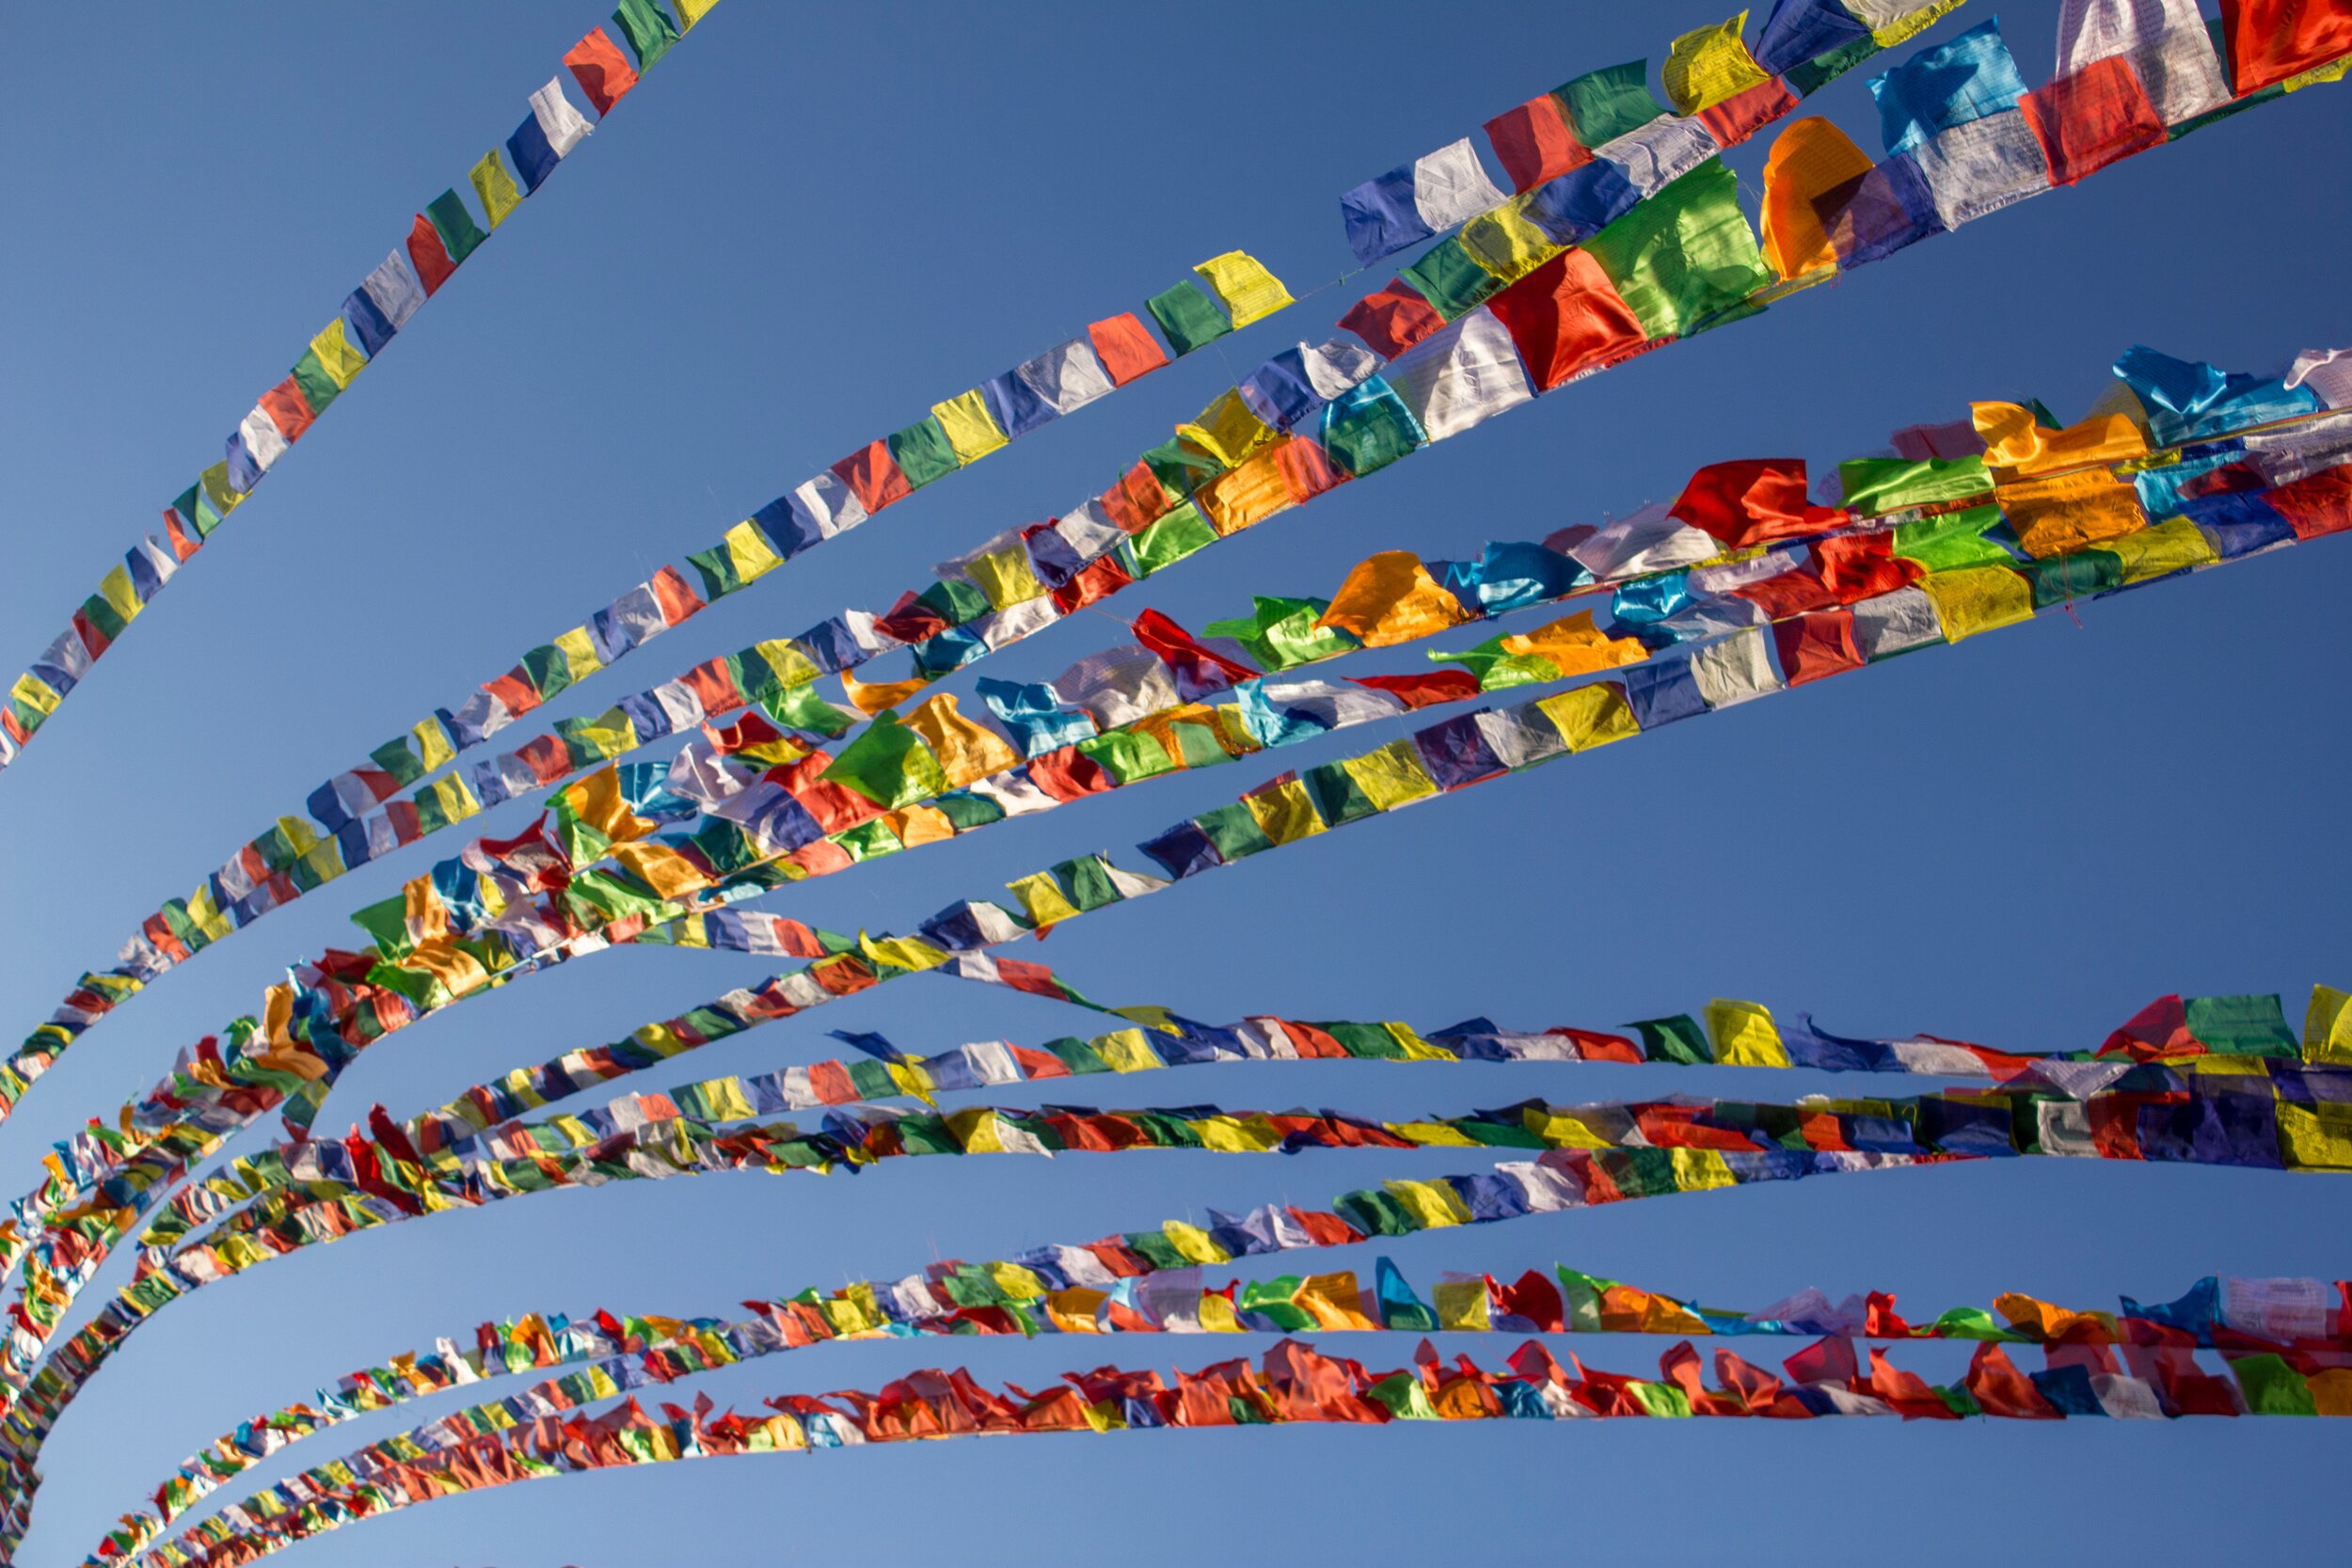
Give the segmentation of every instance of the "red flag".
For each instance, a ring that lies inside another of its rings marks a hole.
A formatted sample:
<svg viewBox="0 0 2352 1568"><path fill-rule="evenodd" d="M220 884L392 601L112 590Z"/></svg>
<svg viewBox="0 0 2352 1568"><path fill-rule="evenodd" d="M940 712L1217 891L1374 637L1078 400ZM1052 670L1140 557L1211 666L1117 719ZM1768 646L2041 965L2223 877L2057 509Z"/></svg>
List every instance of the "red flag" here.
<svg viewBox="0 0 2352 1568"><path fill-rule="evenodd" d="M1443 319L1421 293L1400 279L1392 278L1387 288L1362 299L1337 322L1339 326L1356 335L1386 358L1395 358L1445 325Z"/></svg>
<svg viewBox="0 0 2352 1568"><path fill-rule="evenodd" d="M1808 500L1806 466L1802 458L1731 461L1708 466L1694 473L1669 515L1736 547L1815 531L1832 524L1844 515L1835 509L1813 506Z"/></svg>
<svg viewBox="0 0 2352 1568"><path fill-rule="evenodd" d="M449 255L438 232L425 216L420 214L415 217L406 244L407 252L426 294L431 295L453 274L456 264Z"/></svg>
<svg viewBox="0 0 2352 1568"><path fill-rule="evenodd" d="M1176 676L1182 697L1188 703L1257 677L1261 673L1246 664L1225 657L1199 642L1178 624L1156 610L1146 610L1132 625L1139 642L1169 667Z"/></svg>
<svg viewBox="0 0 2352 1568"><path fill-rule="evenodd" d="M2221 19L2236 93L2242 97L2352 52L2352 0L2221 0Z"/></svg>
<svg viewBox="0 0 2352 1568"><path fill-rule="evenodd" d="M2061 1416L1997 1343L1980 1343L1973 1357L1964 1385L1989 1416L2028 1419L2061 1419Z"/></svg>
<svg viewBox="0 0 2352 1568"><path fill-rule="evenodd" d="M1352 683L1389 693L1405 703L1409 710L1447 703L1467 701L1479 695L1481 689L1475 677L1466 671L1441 670L1403 674L1350 677Z"/></svg>
<svg viewBox="0 0 2352 1568"><path fill-rule="evenodd" d="M621 52L601 29L590 31L563 59L601 117L610 112L613 105L636 85L639 77Z"/></svg>

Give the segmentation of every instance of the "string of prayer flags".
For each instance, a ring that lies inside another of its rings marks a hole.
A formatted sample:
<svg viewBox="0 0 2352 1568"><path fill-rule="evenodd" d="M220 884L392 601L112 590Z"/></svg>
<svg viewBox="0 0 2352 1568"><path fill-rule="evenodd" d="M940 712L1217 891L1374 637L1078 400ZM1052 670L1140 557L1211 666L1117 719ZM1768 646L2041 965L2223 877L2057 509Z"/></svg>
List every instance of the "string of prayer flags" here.
<svg viewBox="0 0 2352 1568"><path fill-rule="evenodd" d="M72 615L69 626L0 698L0 770L8 767L109 649L281 459L452 275L589 134L591 125L552 80L530 96L530 114L504 145L524 183L518 188L494 146L468 175L489 225L484 228L453 187L414 217L409 233L345 300L337 315L312 338L285 378L262 395L228 435L222 456L162 510L164 531L139 541ZM592 43L620 58L599 30L565 57L601 116L619 95L602 96L576 60ZM648 20L662 16L651 0L629 0L631 12Z"/></svg>
<svg viewBox="0 0 2352 1568"><path fill-rule="evenodd" d="M1780 1377L1719 1346L1709 1388L1699 1354L1685 1340L1661 1354L1656 1379L1561 1365L1534 1338L1493 1371L1462 1355L1448 1363L1424 1340L1408 1367L1380 1372L1284 1338L1253 1368L1246 1356L1175 1374L1098 1366L1041 1393L1011 1386L993 1391L965 1370L919 1370L874 1390L772 1397L764 1415L721 1414L706 1395L690 1410L666 1402L656 1417L633 1394L592 1416L575 1396L516 1412L496 1402L449 1419L440 1444L379 1445L354 1454L312 1481L264 1491L151 1550L151 1560L173 1568L247 1562L346 1525L447 1496L592 1470L747 1454L800 1453L895 1442L950 1438L1335 1423L1378 1427L1399 1421L1730 1418L2061 1419L2352 1414L2352 1372L2285 1347L2249 1345L2228 1356L2233 1379L2207 1372L2177 1346L2134 1358L2148 1375L2124 1370L2114 1355L2051 1351L2047 1371L2027 1374L1998 1342L1979 1342L1963 1377L1947 1386L1898 1368L1876 1347L1860 1358L1851 1339L1828 1338L1785 1360ZM626 1387L608 1371L603 1382L577 1373L587 1400L619 1394ZM1372 1326L1359 1311L1342 1321L1342 1331Z"/></svg>
<svg viewBox="0 0 2352 1568"><path fill-rule="evenodd" d="M2310 1026L2300 1049L2276 996L2163 997L2090 1050L2025 1055L1931 1036L1864 1040L1824 1034L1804 1015L1786 1025L1757 1003L1715 1000L1697 1018L1685 1014L1606 1029L1502 1030L1483 1018L1424 1033L1400 1022L1294 1021L1262 1015L1223 1026L1200 1023L1159 1007L1109 1009L1124 1026L1089 1038L1066 1037L1034 1048L990 1040L918 1057L876 1034L840 1035L872 1059L825 1061L753 1075L736 1075L623 1097L601 1108L567 1113L573 1143L683 1117L711 1121L758 1115L912 1099L1050 1079L1249 1061L1344 1059L1419 1063L1596 1061L1914 1074L2057 1086L2072 1094L2116 1083L2128 1066L2164 1067L2133 1076L2135 1085L2169 1093L2187 1089L2194 1072L2227 1071L2260 1079L2271 1061L2326 1063L2342 1059L2330 1034L2344 993L2316 988L2312 1013L2332 1006L2328 1024ZM532 1110L670 1058L634 1036L570 1059L561 1079L526 1071L475 1085L447 1103L400 1123L400 1138L425 1158L474 1149L528 1153L532 1129L513 1125ZM664 1023L653 1035L706 1043L765 1022L719 1004ZM180 1227L151 1226L142 1248L178 1239L203 1215L174 1201ZM850 950L850 938L819 936L819 942ZM1024 989L1038 990L1043 976L1022 971ZM961 976L1008 983L996 971Z"/></svg>

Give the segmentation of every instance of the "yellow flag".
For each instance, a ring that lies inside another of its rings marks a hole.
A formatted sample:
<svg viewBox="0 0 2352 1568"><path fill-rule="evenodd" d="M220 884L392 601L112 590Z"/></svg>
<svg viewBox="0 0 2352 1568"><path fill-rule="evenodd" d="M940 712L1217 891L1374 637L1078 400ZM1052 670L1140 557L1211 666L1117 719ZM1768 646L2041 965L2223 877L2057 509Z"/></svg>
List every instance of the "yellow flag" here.
<svg viewBox="0 0 2352 1568"><path fill-rule="evenodd" d="M604 667L596 651L593 637L585 626L570 629L554 640L553 645L564 654L573 680L582 680Z"/></svg>
<svg viewBox="0 0 2352 1568"><path fill-rule="evenodd" d="M939 967L948 961L948 954L915 937L897 937L875 941L861 931L859 941L861 951L876 964L909 971L924 971Z"/></svg>
<svg viewBox="0 0 2352 1568"><path fill-rule="evenodd" d="M1244 251L1232 251L1200 263L1194 270L1204 278L1230 313L1235 328L1245 327L1295 303L1283 284L1258 261Z"/></svg>
<svg viewBox="0 0 2352 1568"><path fill-rule="evenodd" d="M412 730L423 769L427 772L435 771L453 759L456 753L440 721L436 717L419 722Z"/></svg>
<svg viewBox="0 0 2352 1568"><path fill-rule="evenodd" d="M755 522L747 518L738 524L724 535L724 545L731 562L741 581L748 584L782 564L782 558L776 554Z"/></svg>
<svg viewBox="0 0 2352 1568"><path fill-rule="evenodd" d="M1276 845L1286 844L1327 831L1301 783L1293 778L1273 788L1262 788L1243 798L1243 802L1262 832Z"/></svg>
<svg viewBox="0 0 2352 1568"><path fill-rule="evenodd" d="M493 148L469 172L469 181L481 199L493 230L501 224L505 216L521 204L523 195L507 171L497 149Z"/></svg>
<svg viewBox="0 0 2352 1568"><path fill-rule="evenodd" d="M1692 116L1770 80L1745 46L1742 35L1748 13L1745 9L1720 24L1698 29L1675 40L1661 69L1661 82L1669 101L1679 114Z"/></svg>
<svg viewBox="0 0 2352 1568"><path fill-rule="evenodd" d="M1677 1148L1670 1151L1676 1188L1680 1191L1697 1191L1734 1186L1736 1180L1723 1153L1715 1149Z"/></svg>
<svg viewBox="0 0 2352 1568"><path fill-rule="evenodd" d="M1190 439L1228 467L1238 466L1251 453L1274 438L1274 432L1251 410L1236 389L1229 389L1216 398L1192 420L1176 427L1177 434Z"/></svg>
<svg viewBox="0 0 2352 1568"><path fill-rule="evenodd" d="M666 900L676 899L709 885L709 876L689 857L662 844L646 842L619 845L612 851L612 859Z"/></svg>
<svg viewBox="0 0 2352 1568"><path fill-rule="evenodd" d="M1025 550L1017 544L961 562L961 570L981 589L993 609L1000 610L1044 595L1046 589L1036 577Z"/></svg>
<svg viewBox="0 0 2352 1568"><path fill-rule="evenodd" d="M1384 1189L1421 1222L1424 1228L1436 1228L1470 1223L1472 1216L1459 1196L1446 1182L1393 1180L1383 1182Z"/></svg>
<svg viewBox="0 0 2352 1568"><path fill-rule="evenodd" d="M1230 1261L1232 1257L1205 1229L1183 1222L1166 1221L1161 1228L1178 1252L1189 1261L1205 1265L1216 1265Z"/></svg>
<svg viewBox="0 0 2352 1568"><path fill-rule="evenodd" d="M1792 1066L1781 1037L1768 1009L1756 1003L1717 999L1709 1002L1705 1011L1705 1021L1717 1061L1728 1065L1786 1068Z"/></svg>
<svg viewBox="0 0 2352 1568"><path fill-rule="evenodd" d="M339 317L332 321L312 339L310 345L329 379L339 388L345 388L368 363L366 356L350 341L344 322Z"/></svg>
<svg viewBox="0 0 2352 1568"><path fill-rule="evenodd" d="M1619 687L1600 684L1581 688L1542 700L1537 708L1553 722L1570 750L1579 752L1609 744L1640 734L1638 723Z"/></svg>
<svg viewBox="0 0 2352 1568"><path fill-rule="evenodd" d="M1140 1029L1125 1029L1096 1037L1089 1042L1112 1070L1120 1073L1155 1069L1167 1065L1152 1050L1148 1040Z"/></svg>
<svg viewBox="0 0 2352 1568"><path fill-rule="evenodd" d="M1534 192L1520 195L1465 224L1459 237L1462 247L1484 271L1506 283L1518 281L1568 248L1553 242L1546 232L1524 215L1526 208L1533 203Z"/></svg>
<svg viewBox="0 0 2352 1568"><path fill-rule="evenodd" d="M1400 739L1366 754L1343 760L1342 768L1379 811L1388 811L1414 800L1433 797L1438 792L1411 742Z"/></svg>
<svg viewBox="0 0 2352 1568"><path fill-rule="evenodd" d="M2032 591L2020 574L2006 567L1986 566L1929 573L1918 584L1933 602L1947 639L1952 641L2031 618L2033 612Z"/></svg>
<svg viewBox="0 0 2352 1568"><path fill-rule="evenodd" d="M2281 1153L2288 1169L2352 1170L2352 1106L2322 1103L2307 1108L2283 1101L2276 1106Z"/></svg>
<svg viewBox="0 0 2352 1568"><path fill-rule="evenodd" d="M1486 1281L1480 1279L1440 1281L1434 1287L1433 1295L1440 1328L1451 1331L1488 1331L1492 1326Z"/></svg>
<svg viewBox="0 0 2352 1568"><path fill-rule="evenodd" d="M1006 885L1021 902L1027 916L1034 925L1041 927L1076 917L1080 912L1062 894L1050 873L1039 872Z"/></svg>
<svg viewBox="0 0 2352 1568"><path fill-rule="evenodd" d="M942 427L961 464L969 464L1009 444L1009 439L996 423L981 393L975 388L932 407L931 412Z"/></svg>
<svg viewBox="0 0 2352 1568"><path fill-rule="evenodd" d="M2322 985L2314 987L2304 1026L2302 1048L2306 1060L2330 1062L2352 1062L2352 994Z"/></svg>

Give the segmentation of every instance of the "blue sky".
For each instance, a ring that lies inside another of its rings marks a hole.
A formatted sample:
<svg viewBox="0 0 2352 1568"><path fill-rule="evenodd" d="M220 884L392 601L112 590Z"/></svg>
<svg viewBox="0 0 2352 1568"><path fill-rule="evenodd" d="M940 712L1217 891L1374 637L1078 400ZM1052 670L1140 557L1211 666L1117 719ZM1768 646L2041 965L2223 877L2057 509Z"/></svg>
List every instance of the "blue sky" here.
<svg viewBox="0 0 2352 1568"><path fill-rule="evenodd" d="M0 784L0 1004L26 1028L134 926L334 769L849 450L1236 246L1305 293L1345 270L1336 195L1578 71L1649 54L1712 10L1504 4L1470 18L1407 5L794 8L741 0L722 8L451 285L164 597ZM1603 1026L1739 995L1852 1033L1928 1031L2026 1049L2090 1045L2153 995L2345 985L2343 836L2346 546L2322 543L1878 669L1375 823L1069 927L1037 952L1097 995L1187 1011ZM302 1561L632 1565L875 1550L1001 1563L1105 1546L1140 1564L1233 1550L1548 1561L1573 1548L1808 1561L1866 1528L1915 1561L2218 1550L2260 1526L2281 1551L2321 1546L2345 1437L2284 1422L1907 1428L1829 1422L1168 1433L694 1465L532 1485L419 1510L300 1547ZM134 8L105 31L55 8L15 20L22 73L0 109L18 236L0 260L13 310L0 436L13 491L0 569L0 656L19 668L430 199L511 128L593 9L518 0L497 6ZM1377 548L1455 556L1670 497L1702 462L1799 451L1823 464L1992 396L2080 413L2131 342L2251 370L2352 338L2342 287L2352 97L2304 93L1581 386L1243 537L1120 601L1198 626L1266 593L1322 593ZM725 1312L740 1299L1343 1188L1461 1164L1355 1154L1261 1160L1169 1155L889 1167L854 1180L717 1178L541 1197L317 1250L203 1294L141 1335L60 1427L26 1561L68 1562L202 1438L391 1352L525 1309ZM2348 1229L2330 1184L2265 1173L2020 1162L1710 1196L1420 1239L1393 1249L1409 1275L1566 1264L1742 1308L1798 1290L1888 1289L1931 1312L2013 1288L2087 1307L2172 1294L2204 1273L2341 1275ZM1263 356L1336 317L1364 277L1021 443L737 597L548 711L556 718L849 605L880 608L941 558L1074 503ZM599 956L414 1029L347 1075L326 1121L418 1110L477 1080L671 1013L772 968L749 959L648 950ZM48 1141L138 1087L424 861L415 854L362 872L175 974L67 1059L0 1135L0 1187L26 1189ZM1175 778L817 884L775 908L834 927L897 927L1073 852L1126 846L1263 776L1265 766ZM1334 1105L1375 1116L1666 1090L1794 1096L1804 1075L1312 1064L1151 1079L1124 1102ZM886 1028L917 1049L1084 1028L1046 1004L920 980L828 1010L822 1028ZM949 1350L859 1345L771 1361L705 1381L719 1399L875 1384ZM1231 1342L1041 1343L975 1349L976 1370L1031 1385L1099 1361L1206 1363ZM719 1046L644 1086L831 1055L811 1022ZM989 673L1041 680L1121 634L1084 616L990 662ZM2056 5L1999 13L2029 82L2048 73ZM1876 145L1864 71L1807 104ZM379 1417L294 1450L306 1465L394 1429ZM1596 1365L1641 1370L1662 1344L1577 1342ZM1295 752L1307 764L1389 739L1386 729Z"/></svg>

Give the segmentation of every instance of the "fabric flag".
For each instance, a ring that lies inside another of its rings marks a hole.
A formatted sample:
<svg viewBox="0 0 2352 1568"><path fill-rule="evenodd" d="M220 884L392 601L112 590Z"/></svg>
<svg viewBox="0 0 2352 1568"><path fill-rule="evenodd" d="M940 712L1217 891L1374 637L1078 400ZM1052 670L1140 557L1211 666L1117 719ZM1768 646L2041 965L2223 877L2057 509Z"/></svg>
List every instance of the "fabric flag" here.
<svg viewBox="0 0 2352 1568"><path fill-rule="evenodd" d="M1674 40L1660 73L1669 103L1682 116L1695 115L1772 80L1749 52L1742 37L1749 12L1743 10L1720 24L1692 31Z"/></svg>
<svg viewBox="0 0 2352 1568"><path fill-rule="evenodd" d="M1177 355L1182 356L1234 330L1232 323L1217 303L1196 284L1187 279L1146 300L1146 306ZM998 416L1009 434L1020 435L1029 426L1006 421Z"/></svg>
<svg viewBox="0 0 2352 1568"><path fill-rule="evenodd" d="M1813 505L1807 498L1807 468L1804 459L1753 459L1719 463L1697 469L1670 511L1671 516L1733 547L1743 547L1775 539L1816 531L1836 519L1836 511Z"/></svg>
<svg viewBox="0 0 2352 1568"><path fill-rule="evenodd" d="M454 190L448 190L427 205L426 214L453 266L463 263L488 236L478 225Z"/></svg>
<svg viewBox="0 0 2352 1568"><path fill-rule="evenodd" d="M1198 264L1195 269L1207 282L1226 309L1236 330L1251 325L1295 303L1282 283L1253 257L1243 251L1231 251Z"/></svg>
<svg viewBox="0 0 2352 1568"><path fill-rule="evenodd" d="M2352 351L2334 350L2305 350L2297 356L2283 384L2289 389L2309 388L2326 407L2333 409L2352 408Z"/></svg>
<svg viewBox="0 0 2352 1568"><path fill-rule="evenodd" d="M404 250L395 250L378 265L346 301L343 317L359 341L362 351L372 358L414 316L426 295Z"/></svg>
<svg viewBox="0 0 2352 1568"><path fill-rule="evenodd" d="M507 140L506 148L528 194L536 191L557 166L593 128L562 92L559 79L552 79L530 98L532 113Z"/></svg>
<svg viewBox="0 0 2352 1568"><path fill-rule="evenodd" d="M1766 656L1764 632L1761 627L1751 627L1692 655L1689 661L1690 674L1708 708L1720 709L1780 690L1782 687Z"/></svg>
<svg viewBox="0 0 2352 1568"><path fill-rule="evenodd" d="M1598 147L1596 156L1617 168L1638 198L1646 199L1676 180L1695 169L1723 150L1704 120L1664 116Z"/></svg>
<svg viewBox="0 0 2352 1568"><path fill-rule="evenodd" d="M288 448L285 436L264 408L258 406L246 415L229 440L231 481L241 491L248 491Z"/></svg>
<svg viewBox="0 0 2352 1568"><path fill-rule="evenodd" d="M2236 95L2244 97L2352 53L2352 0L2220 0L2221 21Z"/></svg>
<svg viewBox="0 0 2352 1568"><path fill-rule="evenodd" d="M1649 341L1641 322L1591 255L1581 248L1570 248L1496 295L1486 308L1509 334L1525 372L1540 391L1551 390L1579 375L1594 372L1643 351Z"/></svg>
<svg viewBox="0 0 2352 1568"><path fill-rule="evenodd" d="M1484 128L1498 159L1518 193L1525 193L1591 161L1592 153L1579 138L1559 96L1548 92L1486 121Z"/></svg>
<svg viewBox="0 0 2352 1568"><path fill-rule="evenodd" d="M1380 357L1391 360L1445 325L1444 319L1417 288L1400 278L1392 278L1386 288L1364 296L1338 320L1337 325L1356 335Z"/></svg>
<svg viewBox="0 0 2352 1568"><path fill-rule="evenodd" d="M1907 152L1889 157L1864 175L1820 197L1815 204L1842 268L1851 269L1881 260L1908 245L1945 230L1931 192L1915 156Z"/></svg>
<svg viewBox="0 0 2352 1568"><path fill-rule="evenodd" d="M2026 96L2021 106L2043 150L2053 185L2068 185L2122 158L2163 144L2168 138L2166 122L2148 97L2130 63L2120 56L2094 61L2078 71L2057 77Z"/></svg>
<svg viewBox="0 0 2352 1568"><path fill-rule="evenodd" d="M670 19L653 0L622 0L612 15L612 21L621 27L638 59L638 69L641 73L651 69L678 40L678 35Z"/></svg>
<svg viewBox="0 0 2352 1568"><path fill-rule="evenodd" d="M1760 70L1777 75L1870 38L1870 27L1836 0L1777 0L1762 29L1754 55Z"/></svg>
<svg viewBox="0 0 2352 1568"><path fill-rule="evenodd" d="M609 114L617 102L635 87L639 77L613 41L600 29L590 31L563 59L600 116Z"/></svg>
<svg viewBox="0 0 2352 1568"><path fill-rule="evenodd" d="M1775 140L1766 161L1761 218L1762 254L1776 274L1787 281L1838 266L1838 258L1819 209L1825 198L1869 174L1873 161L1831 121L1817 117L1792 122Z"/></svg>
<svg viewBox="0 0 2352 1568"><path fill-rule="evenodd" d="M415 216L406 245L407 255L415 276L421 281L423 293L428 297L437 292L455 271L456 261L451 256L435 224L424 214Z"/></svg>
<svg viewBox="0 0 2352 1568"><path fill-rule="evenodd" d="M1090 324L1087 331L1093 349L1116 386L1123 387L1131 381L1168 364L1167 354L1132 312ZM1286 303L1289 297L1279 281L1266 273L1265 279Z"/></svg>
<svg viewBox="0 0 2352 1568"><path fill-rule="evenodd" d="M1350 190L1342 197L1343 217L1350 248L1364 266L1422 242L1502 202L1506 198L1488 179L1467 137Z"/></svg>
<svg viewBox="0 0 2352 1568"><path fill-rule="evenodd" d="M1916 144L1909 153L1923 178L1940 221L1947 230L2052 187L2049 161L2034 124L2021 109L1994 114L1939 132Z"/></svg>
<svg viewBox="0 0 2352 1568"><path fill-rule="evenodd" d="M349 338L344 323L339 318L333 320L312 339L292 372L306 403L315 412L324 412L368 363Z"/></svg>
<svg viewBox="0 0 2352 1568"><path fill-rule="evenodd" d="M1869 83L1880 113L1883 142L1888 154L1904 151L1934 133L2016 106L2025 94L2024 83L1994 20L1963 33L1942 45L1923 51Z"/></svg>
<svg viewBox="0 0 2352 1568"><path fill-rule="evenodd" d="M1353 569L1316 625L1347 631L1365 646L1376 647L1418 640L1473 618L1431 575L1419 557L1408 551L1389 551L1373 555Z"/></svg>
<svg viewBox="0 0 2352 1568"><path fill-rule="evenodd" d="M469 172L469 181L481 201L493 231L523 199L523 194L516 186L500 158L497 150L493 148Z"/></svg>
<svg viewBox="0 0 2352 1568"><path fill-rule="evenodd" d="M2178 125L2226 105L2231 96L2210 34L2193 0L2065 0L2059 18L2057 77L2073 75L2104 59L2124 58L2166 125Z"/></svg>
<svg viewBox="0 0 2352 1568"><path fill-rule="evenodd" d="M1675 182L1586 243L1586 247L1653 340L1687 335L1747 303L1749 295L1772 280L1738 198L1737 180L1719 158Z"/></svg>
<svg viewBox="0 0 2352 1568"><path fill-rule="evenodd" d="M1429 338L1389 369L1386 375L1395 392L1433 443L1461 434L1487 419L1532 400L1534 395L1505 326L1484 306Z"/></svg>
<svg viewBox="0 0 2352 1568"><path fill-rule="evenodd" d="M1566 108L1578 137L1586 147L1596 148L1663 117L1665 111L1647 87L1647 60L1635 60L1580 75L1556 90Z"/></svg>

